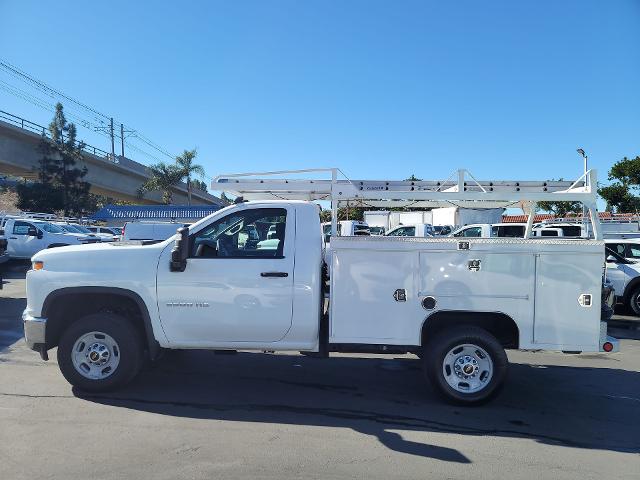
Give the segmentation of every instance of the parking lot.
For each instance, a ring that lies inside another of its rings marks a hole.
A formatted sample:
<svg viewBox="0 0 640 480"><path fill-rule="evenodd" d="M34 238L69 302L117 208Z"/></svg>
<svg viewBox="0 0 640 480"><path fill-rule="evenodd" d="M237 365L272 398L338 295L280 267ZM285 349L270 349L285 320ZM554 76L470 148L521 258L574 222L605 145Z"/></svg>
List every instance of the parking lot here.
<svg viewBox="0 0 640 480"><path fill-rule="evenodd" d="M71 389L58 371L54 355L45 363L21 341L20 314L25 304L24 265L13 265L6 275L0 301L0 479L45 478L301 478L573 478L638 478L640 459L640 335L631 318L617 317L611 333L621 338L621 353L608 356L510 352L511 375L501 396L487 406L465 409L443 404L423 380L418 360L411 356L336 355L327 361L294 354L218 354L204 351L170 352L155 367L146 369L133 384L116 394L84 395Z"/></svg>

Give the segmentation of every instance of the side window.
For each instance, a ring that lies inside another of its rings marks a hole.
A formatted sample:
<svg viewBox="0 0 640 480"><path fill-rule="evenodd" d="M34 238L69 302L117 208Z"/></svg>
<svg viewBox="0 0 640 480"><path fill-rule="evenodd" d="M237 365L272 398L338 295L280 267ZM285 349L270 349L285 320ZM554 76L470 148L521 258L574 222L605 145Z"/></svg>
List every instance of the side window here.
<svg viewBox="0 0 640 480"><path fill-rule="evenodd" d="M282 257L283 253L285 237L286 209L266 209L248 209L225 216L191 236L191 257L200 258L272 258Z"/></svg>
<svg viewBox="0 0 640 480"><path fill-rule="evenodd" d="M607 243L607 245L606 246L615 252L624 257L625 255L625 245L621 243L611 244Z"/></svg>
<svg viewBox="0 0 640 480"><path fill-rule="evenodd" d="M514 226L513 225L511 226L505 226L504 229L504 235L505 237L514 238L522 238L524 235L525 231L525 227L523 226L518 225Z"/></svg>
<svg viewBox="0 0 640 480"><path fill-rule="evenodd" d="M581 227L579 226L563 226L559 228L561 228L565 237L577 237L581 236Z"/></svg>
<svg viewBox="0 0 640 480"><path fill-rule="evenodd" d="M634 258L640 258L640 245L630 244L629 243L627 252L625 256L627 257Z"/></svg>
<svg viewBox="0 0 640 480"><path fill-rule="evenodd" d="M481 237L482 233L482 228L480 227L471 227L461 232L463 237Z"/></svg>
<svg viewBox="0 0 640 480"><path fill-rule="evenodd" d="M20 221L16 221L14 224L13 230L13 234L16 235L27 235L29 228L33 226L32 225L28 223Z"/></svg>

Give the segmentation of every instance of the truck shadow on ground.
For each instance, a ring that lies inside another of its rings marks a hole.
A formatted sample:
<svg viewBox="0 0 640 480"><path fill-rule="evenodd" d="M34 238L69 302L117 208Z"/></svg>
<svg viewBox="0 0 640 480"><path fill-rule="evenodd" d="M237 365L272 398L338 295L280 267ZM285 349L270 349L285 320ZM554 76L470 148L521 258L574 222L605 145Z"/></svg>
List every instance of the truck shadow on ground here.
<svg viewBox="0 0 640 480"><path fill-rule="evenodd" d="M470 463L470 459L457 449L418 441L421 433L430 432L477 436L492 436L534 440L549 445L633 453L640 453L640 439L636 433L640 421L640 373L612 368L591 368L520 364L511 364L510 379L501 396L487 405L475 408L449 406L437 398L423 379L419 361L405 357L397 359L343 357L319 359L293 355L265 355L250 353L223 355L203 351L177 352L169 354L153 368L143 372L133 384L118 393L94 395L73 390L77 397L96 403L165 415L213 420L293 424L347 428L375 437L384 445L394 451L451 462Z"/></svg>

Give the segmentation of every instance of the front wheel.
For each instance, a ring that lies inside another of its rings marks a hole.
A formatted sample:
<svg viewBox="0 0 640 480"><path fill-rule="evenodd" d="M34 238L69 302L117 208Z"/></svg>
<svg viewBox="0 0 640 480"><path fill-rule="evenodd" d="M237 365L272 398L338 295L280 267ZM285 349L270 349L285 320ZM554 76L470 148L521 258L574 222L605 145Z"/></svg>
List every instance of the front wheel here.
<svg viewBox="0 0 640 480"><path fill-rule="evenodd" d="M423 361L427 378L438 393L451 403L466 405L480 404L486 402L498 393L504 382L508 368L508 359L504 350L496 338L485 330L474 326L461 326L446 330L436 335L424 348Z"/></svg>
<svg viewBox="0 0 640 480"><path fill-rule="evenodd" d="M102 392L116 389L125 385L137 375L143 362L143 350L140 336L136 328L126 318L110 313L99 313L85 316L72 324L63 334L59 343L57 355L60 370L69 383L82 390L90 392Z"/></svg>
<svg viewBox="0 0 640 480"><path fill-rule="evenodd" d="M634 289L629 296L628 306L633 314L640 317L640 287Z"/></svg>

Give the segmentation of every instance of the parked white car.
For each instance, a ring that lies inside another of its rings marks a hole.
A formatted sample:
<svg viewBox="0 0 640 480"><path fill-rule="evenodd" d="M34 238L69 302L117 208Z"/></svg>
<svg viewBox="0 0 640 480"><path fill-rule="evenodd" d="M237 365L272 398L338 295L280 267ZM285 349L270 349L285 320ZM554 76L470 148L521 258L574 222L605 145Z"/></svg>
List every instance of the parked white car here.
<svg viewBox="0 0 640 480"><path fill-rule="evenodd" d="M7 251L7 247L8 243L5 237L3 228L0 228L0 289L2 289L3 282L2 277L2 264L9 260L9 256Z"/></svg>
<svg viewBox="0 0 640 480"><path fill-rule="evenodd" d="M368 224L364 222L355 220L345 220L337 222L337 226L338 236L370 236L371 234ZM321 224L322 231L326 242L329 242L331 231L331 222L326 222Z"/></svg>
<svg viewBox="0 0 640 480"><path fill-rule="evenodd" d="M66 233L76 236L82 240L86 240L96 242L102 241L102 238L88 230L84 227L80 225L71 223L63 222L50 222L56 225L63 229Z"/></svg>
<svg viewBox="0 0 640 480"><path fill-rule="evenodd" d="M117 241L121 239L122 233L122 229L114 227L96 226L87 226L86 228L93 233L101 237L102 238L111 239L111 241Z"/></svg>
<svg viewBox="0 0 640 480"><path fill-rule="evenodd" d="M616 253L628 260L639 262L640 260L640 238L623 238L615 239L611 239L605 239L605 245Z"/></svg>
<svg viewBox="0 0 640 480"><path fill-rule="evenodd" d="M626 258L616 252L619 242L611 242L607 240L605 244L606 274L607 278L614 288L617 303L621 303L636 315L640 315L640 263Z"/></svg>
<svg viewBox="0 0 640 480"><path fill-rule="evenodd" d="M474 224L465 226L458 229L451 233L452 238L453 237L490 238L495 237L524 238L526 223L496 223L494 224Z"/></svg>
<svg viewBox="0 0 640 480"><path fill-rule="evenodd" d="M36 220L28 219L8 218L5 223L4 230L8 241L7 250L10 258L17 259L28 259L41 250L56 247L72 245L79 245L91 243L96 243L97 240L92 240L83 235L71 234L67 232L57 225L47 222Z"/></svg>
<svg viewBox="0 0 640 480"><path fill-rule="evenodd" d="M434 227L430 224L423 224L405 225L401 225L396 227L385 234L385 236L397 236L420 237L430 237L434 235Z"/></svg>
<svg viewBox="0 0 640 480"><path fill-rule="evenodd" d="M175 235L178 230L177 229L187 225L170 222L155 222L137 221L135 222L127 222L123 229L123 240L127 241L132 240L157 241L165 240Z"/></svg>

